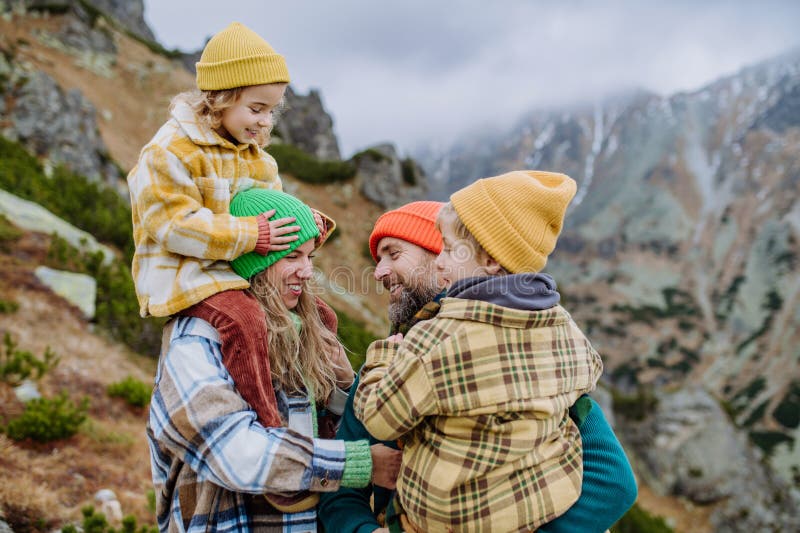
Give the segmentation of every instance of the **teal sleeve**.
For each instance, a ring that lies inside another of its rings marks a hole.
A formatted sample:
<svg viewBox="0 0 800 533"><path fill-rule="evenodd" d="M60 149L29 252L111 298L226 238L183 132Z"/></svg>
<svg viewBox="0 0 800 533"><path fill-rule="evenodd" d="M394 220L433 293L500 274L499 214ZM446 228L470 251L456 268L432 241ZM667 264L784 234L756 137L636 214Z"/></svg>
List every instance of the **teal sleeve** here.
<svg viewBox="0 0 800 533"><path fill-rule="evenodd" d="M371 484L362 488L341 488L335 492L321 493L318 511L318 515L326 533L370 533L380 527L374 515L370 502L373 495L373 487ZM358 387L359 379L358 374L351 388L351 393L346 403L336 438L347 441L355 441L367 439L371 445L380 442L370 436L363 424L356 418L353 409L353 396ZM374 487L374 496L376 508L383 509L390 496L390 492L380 487ZM393 443L383 443L391 446L397 448Z"/></svg>
<svg viewBox="0 0 800 533"><path fill-rule="evenodd" d="M604 532L620 519L635 502L638 490L631 466L622 447L597 403L587 396L582 396L569 413L578 426L583 441L583 479L581 495L574 505L564 514L551 522L540 527L538 531L546 533L569 533L578 531L587 533Z"/></svg>

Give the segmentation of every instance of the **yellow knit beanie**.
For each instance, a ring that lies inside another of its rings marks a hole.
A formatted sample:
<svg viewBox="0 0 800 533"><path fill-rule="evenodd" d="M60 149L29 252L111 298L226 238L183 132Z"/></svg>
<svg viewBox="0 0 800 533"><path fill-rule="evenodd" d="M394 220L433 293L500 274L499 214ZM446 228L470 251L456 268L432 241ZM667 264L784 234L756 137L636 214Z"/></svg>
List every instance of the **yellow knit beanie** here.
<svg viewBox="0 0 800 533"><path fill-rule="evenodd" d="M484 249L510 273L539 272L545 265L548 257L555 247L557 238L561 231L567 206L576 193L576 182L564 174L539 171L515 171L494 177L481 179L451 195L450 199L459 218Z"/></svg>
<svg viewBox="0 0 800 533"><path fill-rule="evenodd" d="M287 84L290 80L284 58L279 54L262 38L255 32L238 22L234 22L211 38L206 45L200 59L196 64L196 80L199 90L220 90L248 86L283 82Z"/></svg>

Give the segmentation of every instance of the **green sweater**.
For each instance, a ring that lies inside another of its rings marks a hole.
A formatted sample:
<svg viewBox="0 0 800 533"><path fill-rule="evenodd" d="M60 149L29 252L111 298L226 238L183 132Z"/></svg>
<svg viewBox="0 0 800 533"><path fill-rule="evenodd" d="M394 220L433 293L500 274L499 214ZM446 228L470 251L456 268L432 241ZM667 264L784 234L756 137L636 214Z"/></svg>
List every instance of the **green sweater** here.
<svg viewBox="0 0 800 533"><path fill-rule="evenodd" d="M611 527L633 504L637 495L637 488L631 467L623 449L597 403L587 396L582 396L570 410L570 415L578 426L583 442L583 479L582 492L578 500L566 513L555 520L539 528L540 533L565 533L578 531L587 533L602 532ZM388 504L392 496L392 491L378 487L369 486L361 489L341 488L336 493L322 493L319 508L319 518L326 531L340 533L370 533L380 526L376 517ZM352 395L347 402L337 437L346 441L368 439L371 445L380 442L371 436L353 413ZM370 500L373 495L376 512L371 511ZM382 442L388 446L398 448L395 442ZM351 390L355 391L358 386L358 376Z"/></svg>

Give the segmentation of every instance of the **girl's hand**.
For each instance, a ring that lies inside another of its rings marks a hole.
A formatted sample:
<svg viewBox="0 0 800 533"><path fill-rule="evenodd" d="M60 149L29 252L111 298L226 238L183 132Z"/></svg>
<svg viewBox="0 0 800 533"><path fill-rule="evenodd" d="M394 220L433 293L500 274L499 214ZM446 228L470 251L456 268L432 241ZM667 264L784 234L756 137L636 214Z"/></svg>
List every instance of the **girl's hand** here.
<svg viewBox="0 0 800 533"><path fill-rule="evenodd" d="M295 235L287 235L290 233L295 233L300 231L300 226L288 226L297 219L293 217L285 217L269 221L269 247L270 251L289 250L289 243L295 241L301 237Z"/></svg>
<svg viewBox="0 0 800 533"><path fill-rule="evenodd" d="M272 209L256 216L259 228L259 233L254 251L259 254L265 255L272 251L276 251L287 250L289 247L288 243L295 241L299 238L297 235L285 236L290 233L299 231L300 227L296 225L290 226L286 225L295 221L295 217L286 217L270 221L269 218L275 214L276 210Z"/></svg>
<svg viewBox="0 0 800 533"><path fill-rule="evenodd" d="M298 235L287 235L291 233L299 232L301 228L297 225L289 225L296 221L296 217L285 217L269 221L270 235L270 242L269 251L277 251L289 249L288 243L295 241L299 238ZM275 214L275 210L271 210L263 213L269 218Z"/></svg>

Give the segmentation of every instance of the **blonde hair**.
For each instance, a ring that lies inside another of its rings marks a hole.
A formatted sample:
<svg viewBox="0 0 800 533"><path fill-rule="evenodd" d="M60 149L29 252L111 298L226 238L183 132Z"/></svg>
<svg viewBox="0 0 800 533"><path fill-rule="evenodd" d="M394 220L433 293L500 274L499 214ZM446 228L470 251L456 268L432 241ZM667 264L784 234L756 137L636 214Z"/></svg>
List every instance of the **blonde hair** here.
<svg viewBox="0 0 800 533"><path fill-rule="evenodd" d="M308 287L302 292L294 312L300 317L302 326L298 332L277 287L270 282L265 270L251 278L250 292L257 298L266 314L269 332L268 349L272 378L288 395L294 395L308 386L312 391L317 402L324 403L333 391L336 383L336 378L327 354L334 350L338 350L339 342L335 334L325 327L321 320L316 301Z"/></svg>
<svg viewBox="0 0 800 533"><path fill-rule="evenodd" d="M171 101L169 109L171 110L177 105L181 103L187 104L198 118L201 124L215 131L222 127L222 118L224 110L235 105L246 87L237 87L230 89L201 91L195 90L186 91L175 96ZM272 125L256 140L259 146L264 147L268 145L271 137ZM273 113L276 117L286 104L283 97Z"/></svg>
<svg viewBox="0 0 800 533"><path fill-rule="evenodd" d="M452 202L448 202L443 205L438 214L436 219L435 226L440 233L444 224L448 224L457 238L461 241L459 244L463 244L470 248L472 255L478 259L493 258L491 256L464 224L456 211ZM499 269L498 275L504 275L510 273L498 263Z"/></svg>

